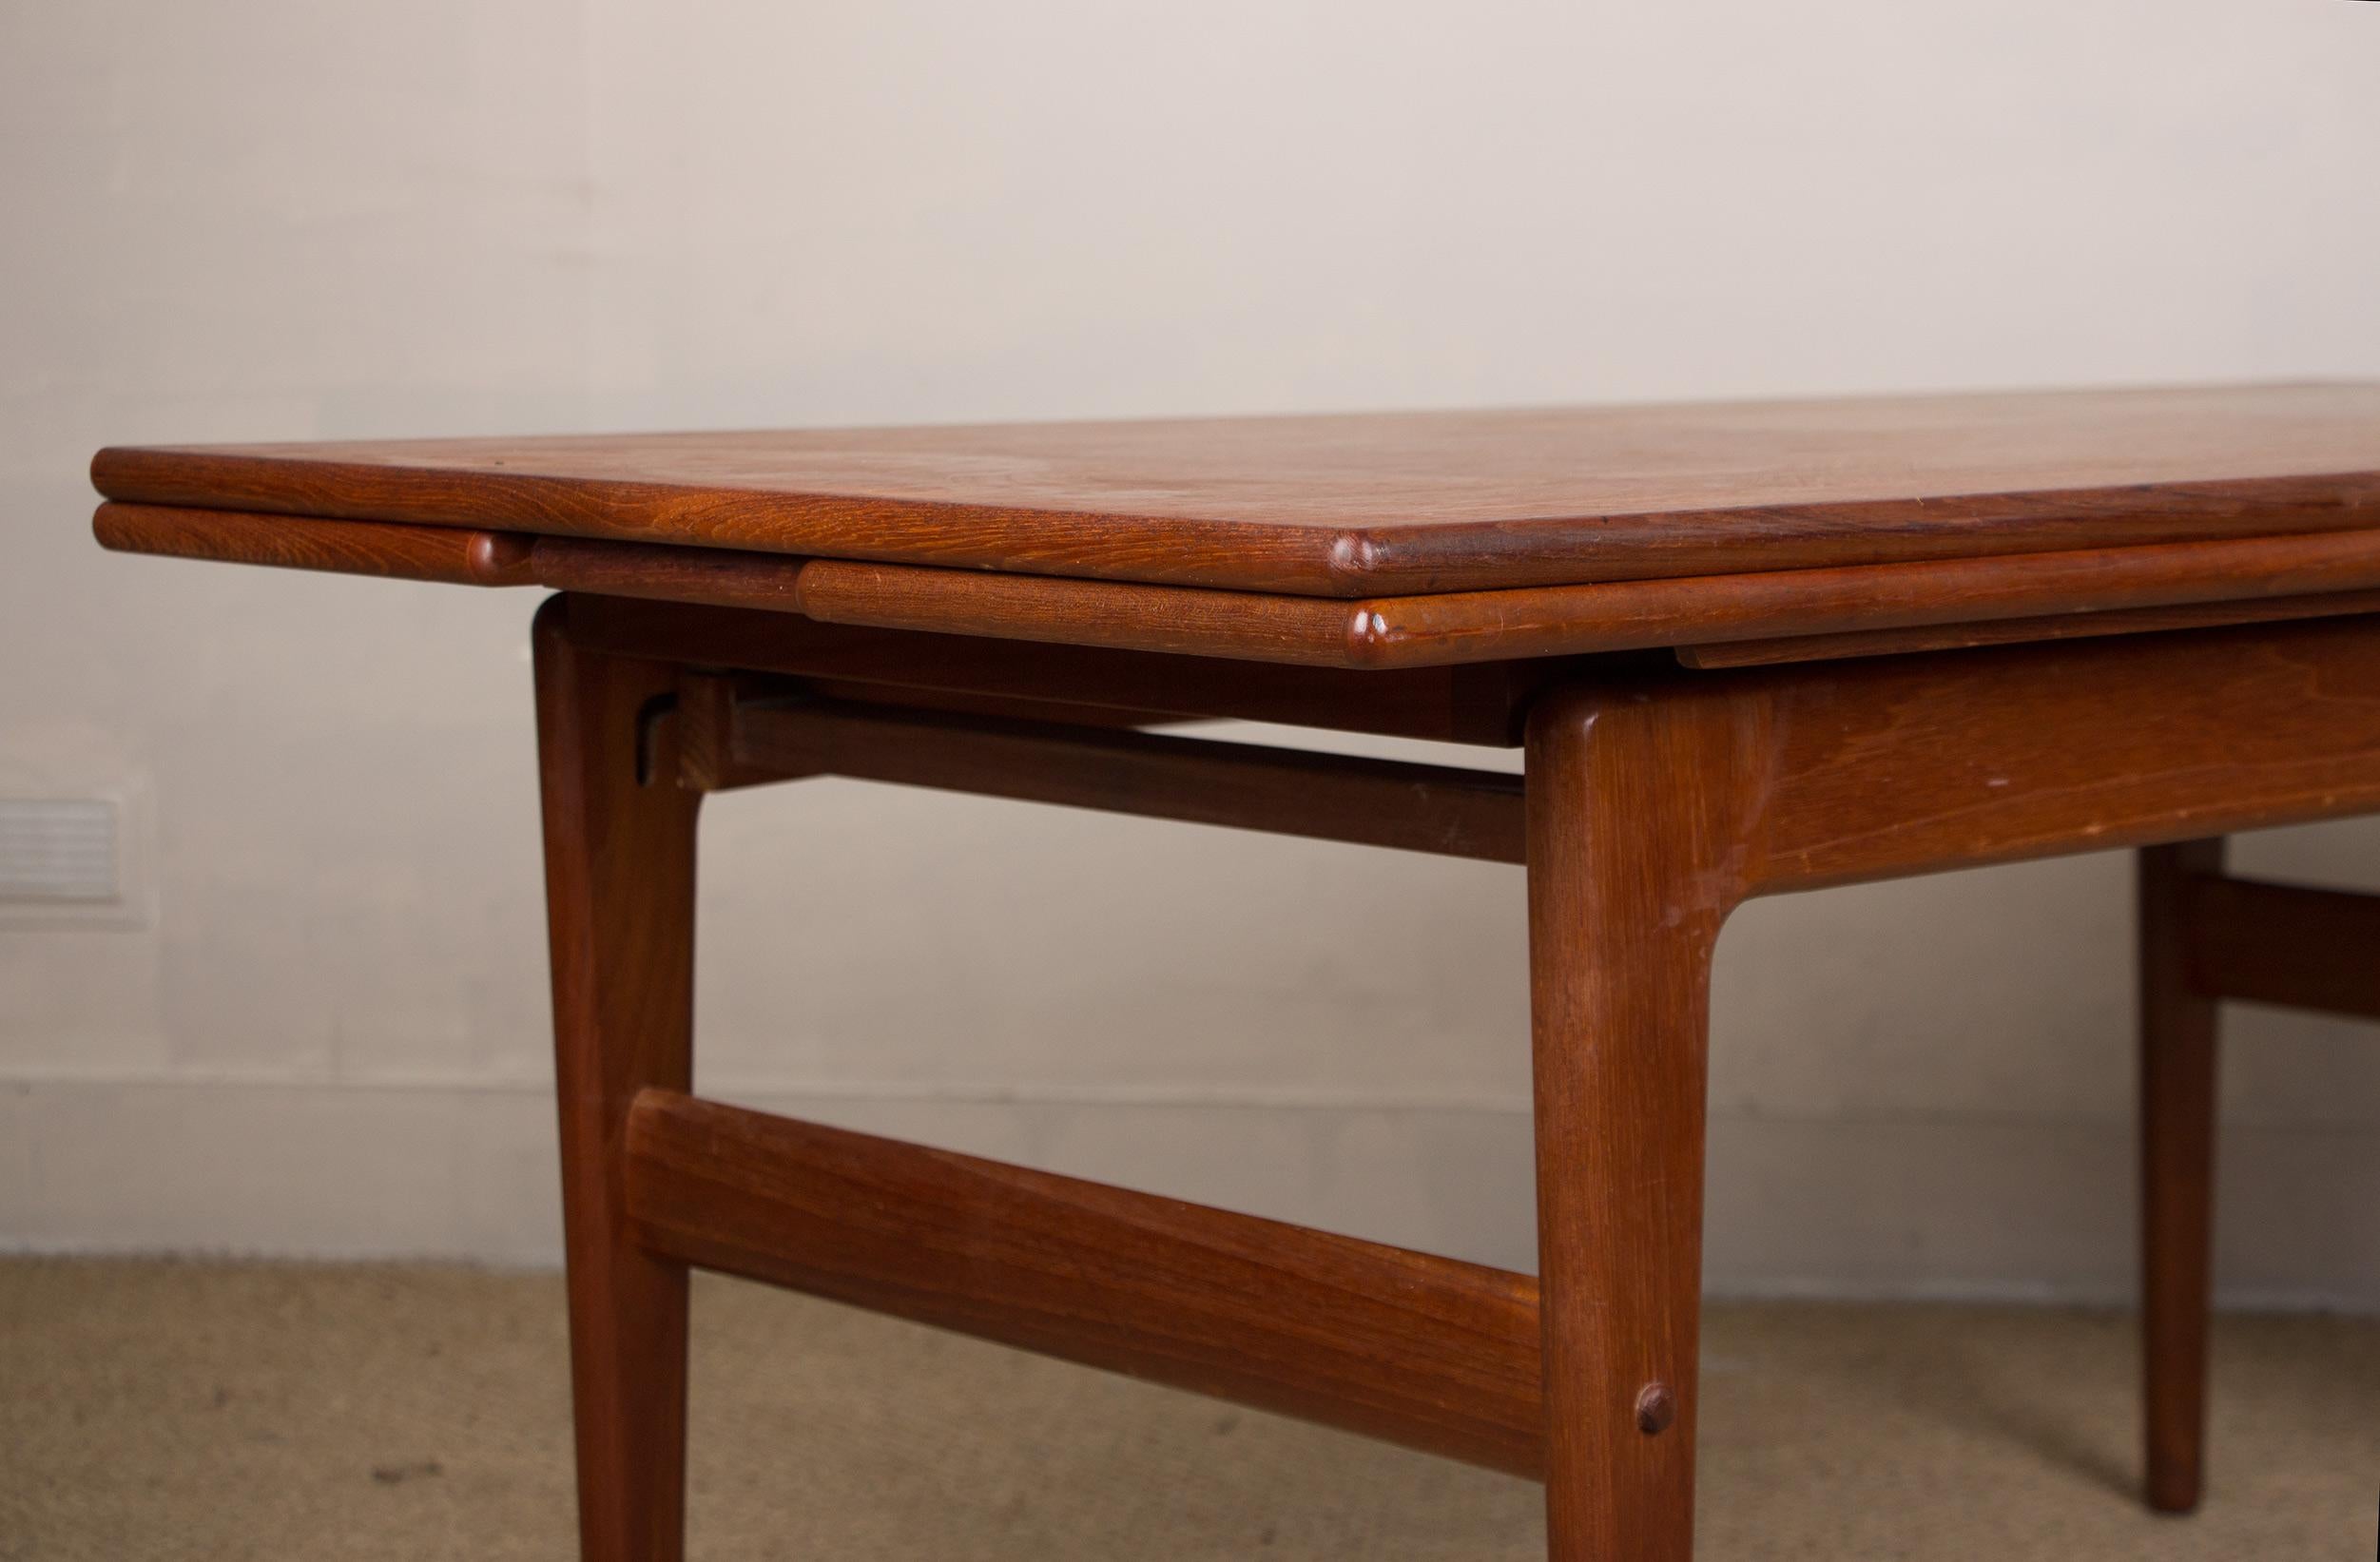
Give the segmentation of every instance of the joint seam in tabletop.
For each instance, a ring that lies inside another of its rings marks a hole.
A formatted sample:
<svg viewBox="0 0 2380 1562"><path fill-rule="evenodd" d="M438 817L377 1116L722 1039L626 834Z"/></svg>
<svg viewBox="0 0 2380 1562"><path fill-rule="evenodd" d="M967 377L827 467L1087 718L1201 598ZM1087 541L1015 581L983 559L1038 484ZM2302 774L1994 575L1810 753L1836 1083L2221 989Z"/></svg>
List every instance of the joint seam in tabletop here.
<svg viewBox="0 0 2380 1562"><path fill-rule="evenodd" d="M1875 565L1446 594L1338 599L810 558L678 545L626 543L109 502L99 507L93 529L105 546L128 550L480 584L539 584L569 590L796 612L825 623L1366 670L1520 660L1765 639L2157 607L2217 600L2284 600L2380 587L2380 529Z"/></svg>
<svg viewBox="0 0 2380 1562"><path fill-rule="evenodd" d="M1353 599L1992 556L2368 527L2380 515L2380 385L2345 383L2017 392L1638 407L1570 407L933 428L796 430L102 450L91 465L94 483L109 498L1119 581Z"/></svg>
<svg viewBox="0 0 2380 1562"><path fill-rule="evenodd" d="M1215 516L1164 516L832 493L723 492L687 484L574 479L518 472L437 471L341 463L309 465L306 490L285 494L257 475L277 462L193 451L107 448L92 459L93 487L111 501L398 525L523 531L534 535L784 556L818 555L861 562L1043 578L1347 600L1375 596L1435 595L1975 559L2151 545L2180 528L2196 540L2240 539L2380 526L2380 471L2351 470L2277 479L2196 481L2061 491L1964 493L1909 501L1867 500L1597 514L1547 514L1422 527L1376 523L1277 528ZM411 491L467 477L491 513L471 514ZM1035 532L1035 546L970 546L951 539L1003 529ZM1516 548L1526 539L1528 561L1492 567L1474 562L1500 542ZM1880 517L1864 550L1852 522L1873 511ZM855 542L841 530L865 523L883 540ZM1178 563L1200 552L1232 560L1230 568ZM1885 522L1897 507L1925 516ZM353 487L376 497L347 500Z"/></svg>

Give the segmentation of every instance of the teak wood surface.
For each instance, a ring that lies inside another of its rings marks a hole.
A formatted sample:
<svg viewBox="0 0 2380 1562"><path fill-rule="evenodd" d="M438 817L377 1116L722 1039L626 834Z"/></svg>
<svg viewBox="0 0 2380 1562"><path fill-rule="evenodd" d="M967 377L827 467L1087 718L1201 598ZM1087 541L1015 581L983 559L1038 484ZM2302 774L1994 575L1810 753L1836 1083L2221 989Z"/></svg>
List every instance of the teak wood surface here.
<svg viewBox="0 0 2380 1562"><path fill-rule="evenodd" d="M1657 408L964 429L104 452L99 539L122 550L490 587L555 587L534 630L583 1553L597 1562L669 1562L683 1548L687 1266L711 1266L1544 1479L1552 1556L1682 1562L1692 1554L1709 973L1724 920L1747 897L2110 846L2138 846L2145 1493L2156 1507L2189 1509L2201 1494L2219 1004L2240 998L2380 1019L2380 898L2244 880L2223 871L2225 833L2380 810L2380 386L2301 386ZM1537 1279L706 1102L691 1094L694 821L706 792L827 774L1526 864L1540 1266ZM1212 716L1525 750L1525 774L1309 753L1146 729Z"/></svg>
<svg viewBox="0 0 2380 1562"><path fill-rule="evenodd" d="M2237 603L2239 617L2302 617L2315 599L2380 589L2380 385L2340 384L1287 418L106 450L93 460L103 542L128 550L784 610L845 624L1320 665L1408 666L2010 624Z"/></svg>
<svg viewBox="0 0 2380 1562"><path fill-rule="evenodd" d="M1140 582L1349 597L1706 575L2370 526L2380 497L2380 386L2320 384L1320 416L106 450L94 461L94 483L110 499Z"/></svg>
<svg viewBox="0 0 2380 1562"><path fill-rule="evenodd" d="M651 1249L695 1263L1288 1415L1301 1416L1527 1476L1542 1475L1537 1284L1532 1278L1061 1176L771 1116L668 1091L646 1090L630 1109L626 1140L629 1214Z"/></svg>

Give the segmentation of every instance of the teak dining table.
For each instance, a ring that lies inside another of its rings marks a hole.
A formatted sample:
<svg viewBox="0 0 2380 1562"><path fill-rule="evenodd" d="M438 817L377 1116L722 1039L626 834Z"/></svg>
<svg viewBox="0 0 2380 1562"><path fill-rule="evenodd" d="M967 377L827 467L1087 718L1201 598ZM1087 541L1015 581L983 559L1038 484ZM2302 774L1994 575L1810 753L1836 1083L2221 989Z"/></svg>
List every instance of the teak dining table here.
<svg viewBox="0 0 2380 1562"><path fill-rule="evenodd" d="M582 1547L600 1562L677 1557L682 1550L688 1267L722 1270L1542 1479L1555 1558L1685 1559L1693 1544L1709 971L1722 922L1747 897L2097 849L2138 848L2146 1487L2154 1506L2186 1510L2200 1494L2218 1001L2231 996L2380 1018L2380 899L2228 876L2226 833L2380 810L2380 384L2308 384L1658 406L1000 426L106 449L93 461L99 541L135 552L493 587L554 588L533 624ZM691 1093L691 986L696 809L706 792L827 774L1522 864L1528 895L1539 1270L1525 1275L735 1108ZM1525 749L1525 775L1259 746L1162 729L1212 717Z"/></svg>

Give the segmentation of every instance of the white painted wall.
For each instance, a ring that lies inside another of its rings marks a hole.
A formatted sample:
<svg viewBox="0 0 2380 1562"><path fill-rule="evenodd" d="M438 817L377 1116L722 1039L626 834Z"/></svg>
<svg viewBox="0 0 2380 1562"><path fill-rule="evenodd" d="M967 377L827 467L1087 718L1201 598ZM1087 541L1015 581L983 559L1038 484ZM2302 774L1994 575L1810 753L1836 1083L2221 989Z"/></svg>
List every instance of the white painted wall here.
<svg viewBox="0 0 2380 1562"><path fill-rule="evenodd" d="M2380 373L2379 8L2337 0L1643 5L630 5L612 0L173 6L4 0L0 57L0 790L146 788L155 800L161 913L148 930L0 928L0 1239L16 1245L552 1256L555 1245L523 597L106 557L87 542L83 462L105 442L1322 409ZM1521 1265L1530 1259L1520 884L1510 871L823 782L721 800L706 846L703 1072L725 1094ZM1723 1288L2117 1295L2131 1276L2127 865L2106 857L1755 904L1724 941L1715 1043L1712 1275ZM2227 1076L2224 1283L2234 1296L2380 1303L2380 1051L2345 1025L2243 1012ZM2380 886L2380 823L2250 840L2249 866Z"/></svg>

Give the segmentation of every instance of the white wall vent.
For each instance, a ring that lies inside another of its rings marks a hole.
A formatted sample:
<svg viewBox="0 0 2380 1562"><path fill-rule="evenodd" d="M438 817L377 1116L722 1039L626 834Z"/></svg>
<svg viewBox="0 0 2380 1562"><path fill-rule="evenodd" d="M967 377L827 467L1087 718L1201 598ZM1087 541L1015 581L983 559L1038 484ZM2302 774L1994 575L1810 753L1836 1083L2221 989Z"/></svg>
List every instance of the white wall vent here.
<svg viewBox="0 0 2380 1562"><path fill-rule="evenodd" d="M15 902L87 904L116 901L120 897L118 808L110 799L0 799L0 899Z"/></svg>
<svg viewBox="0 0 2380 1562"><path fill-rule="evenodd" d="M148 919L150 897L143 880L137 800L120 797L0 796L0 922L142 924Z"/></svg>

